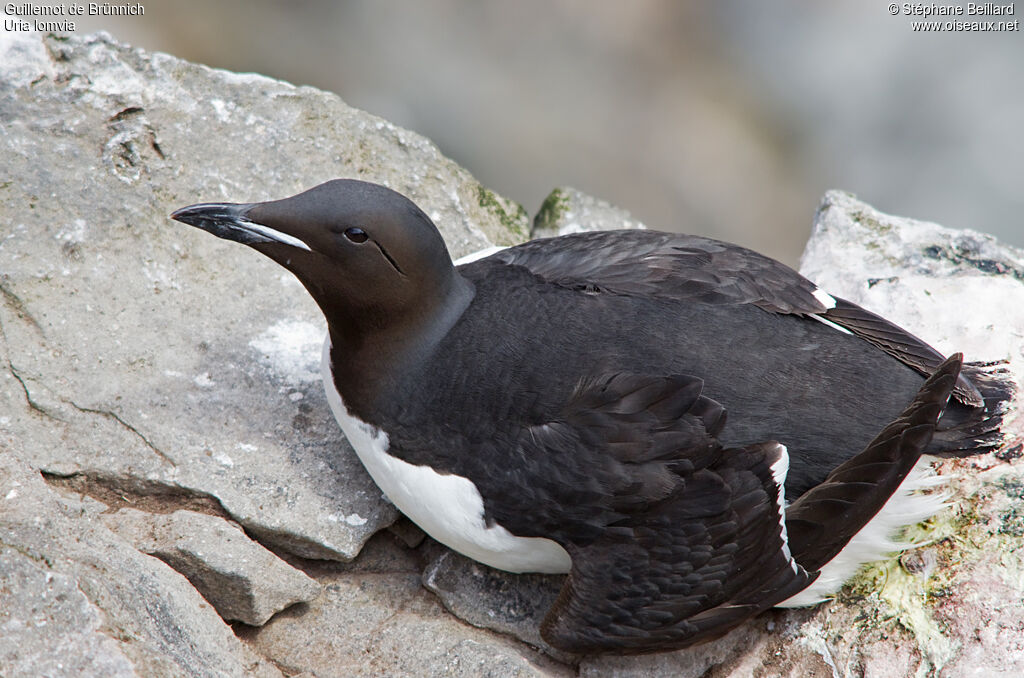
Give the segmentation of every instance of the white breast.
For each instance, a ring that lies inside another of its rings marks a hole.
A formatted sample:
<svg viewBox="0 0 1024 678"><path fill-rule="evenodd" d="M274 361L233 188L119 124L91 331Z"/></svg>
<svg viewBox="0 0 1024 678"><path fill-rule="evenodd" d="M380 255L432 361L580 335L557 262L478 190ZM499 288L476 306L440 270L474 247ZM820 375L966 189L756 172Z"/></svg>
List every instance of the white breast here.
<svg viewBox="0 0 1024 678"><path fill-rule="evenodd" d="M369 474L387 497L407 516L433 538L460 553L492 567L512 572L566 573L571 569L571 558L559 544L547 539L517 537L501 526L488 527L485 522L482 496L471 480L455 475L443 475L426 466L414 465L388 454L389 441L386 433L350 414L335 386L330 364L330 337L325 340L322 364L322 376L328 401L335 417Z"/></svg>

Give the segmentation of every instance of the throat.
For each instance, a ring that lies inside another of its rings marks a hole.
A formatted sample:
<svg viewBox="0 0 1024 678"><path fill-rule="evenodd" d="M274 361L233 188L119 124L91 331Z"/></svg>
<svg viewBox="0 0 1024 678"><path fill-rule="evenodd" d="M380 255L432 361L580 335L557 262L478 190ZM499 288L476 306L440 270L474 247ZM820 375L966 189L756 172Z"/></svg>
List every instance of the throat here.
<svg viewBox="0 0 1024 678"><path fill-rule="evenodd" d="M402 309L372 313L324 312L327 319L330 344L330 360L346 403L359 410L371 408L394 391L404 379L418 372L421 365L433 355L443 340L457 324L475 296L475 287L453 269L451 279L436 293L424 295Z"/></svg>

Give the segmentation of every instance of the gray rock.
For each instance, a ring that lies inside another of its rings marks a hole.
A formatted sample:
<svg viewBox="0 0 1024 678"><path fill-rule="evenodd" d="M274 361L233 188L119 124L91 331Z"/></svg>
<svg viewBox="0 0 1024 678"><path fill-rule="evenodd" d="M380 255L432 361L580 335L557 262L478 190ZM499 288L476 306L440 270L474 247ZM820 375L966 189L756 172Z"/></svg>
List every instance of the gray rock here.
<svg viewBox="0 0 1024 678"><path fill-rule="evenodd" d="M462 624L446 612L432 595L423 590L416 571L383 573L347 572L321 576L325 594L303 608L285 611L260 628L242 631L242 637L258 651L286 671L307 671L321 678L367 676L492 676L499 678L573 675L571 671L506 638Z"/></svg>
<svg viewBox="0 0 1024 678"><path fill-rule="evenodd" d="M555 189L546 197L533 221L531 238L551 237L585 231L593 231L627 229L646 229L644 225L632 217L629 212L570 187L561 187Z"/></svg>
<svg viewBox="0 0 1024 678"><path fill-rule="evenodd" d="M991 236L968 230L948 229L935 224L883 214L847 193L833 190L826 195L816 215L813 234L804 253L800 271L827 290L894 320L945 352L964 351L967 360L990 360L1011 359L1011 366L1019 377L1024 349L1024 305L1020 303L1024 279L1024 251L1001 243Z"/></svg>
<svg viewBox="0 0 1024 678"><path fill-rule="evenodd" d="M329 413L317 376L324 324L317 308L292 276L252 251L168 220L173 208L205 200L259 200L291 194L327 179L346 175L384 183L408 194L438 222L454 254L525 239L529 224L524 211L483 188L424 138L349 107L333 95L253 75L236 75L117 45L107 36L57 38L5 32L0 38L0 117L5 123L0 148L6 170L0 188L0 325L2 432L22 442L33 466L50 474L85 476L97 493L108 487L127 495L159 494L169 502L211 497L256 538L306 557L351 559L372 534L397 516L362 469Z"/></svg>
<svg viewBox="0 0 1024 678"><path fill-rule="evenodd" d="M248 538L242 530L221 518L191 511L179 510L169 514L154 514L126 508L103 517L104 524L143 552L158 557L186 577L226 621L241 621L251 625L262 625L274 614L296 603L310 601L320 593L318 583Z"/></svg>
<svg viewBox="0 0 1024 678"><path fill-rule="evenodd" d="M281 676L277 669L245 647L185 578L158 560L139 553L96 521L96 504L57 494L20 458L20 449L0 445L0 672L7 678L18 676L152 676L156 677L199 676Z"/></svg>
<svg viewBox="0 0 1024 678"><path fill-rule="evenodd" d="M12 547L0 545L0 633L0 666L8 676L57 675L82 675L137 676L131 661L123 654L117 642L100 631L103 620L102 613L79 589L74 578L52 571L46 565Z"/></svg>
<svg viewBox="0 0 1024 678"><path fill-rule="evenodd" d="M447 549L439 549L438 553L423 572L422 584L439 597L447 609L460 618L476 626L511 635L564 661L572 661L573 657L550 647L540 638L539 625L557 597L565 578L559 575L511 575L478 563Z"/></svg>
<svg viewBox="0 0 1024 678"><path fill-rule="evenodd" d="M421 544L427 535L415 524L404 516L388 527L389 531L401 540L410 548L414 548Z"/></svg>

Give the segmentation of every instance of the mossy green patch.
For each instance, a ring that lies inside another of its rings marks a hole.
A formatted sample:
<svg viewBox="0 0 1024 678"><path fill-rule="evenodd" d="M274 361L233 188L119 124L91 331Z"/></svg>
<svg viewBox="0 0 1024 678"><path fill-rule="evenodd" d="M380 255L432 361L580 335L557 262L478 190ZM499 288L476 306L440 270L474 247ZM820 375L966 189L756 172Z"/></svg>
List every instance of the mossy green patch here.
<svg viewBox="0 0 1024 678"><path fill-rule="evenodd" d="M877 251L882 249L879 239L893 230L893 225L882 222L869 213L863 210L857 210L850 213L850 217L853 222L865 228L871 232L872 236L864 242L864 246L868 249Z"/></svg>
<svg viewBox="0 0 1024 678"><path fill-rule="evenodd" d="M851 213L851 219L856 223L863 226L868 229L877 234L883 234L891 232L893 228L892 224L884 223L880 221L873 216L862 210L859 210Z"/></svg>
<svg viewBox="0 0 1024 678"><path fill-rule="evenodd" d="M891 603L898 614L901 605L895 604L905 599L907 587L917 589L923 599L927 599L937 592L941 598L947 595L940 590L949 585L945 568L937 567L927 578L907 572L901 564L899 555L895 555L889 559L866 565L853 577L840 595L841 599L852 600L861 599L873 594L881 600ZM927 545L936 550L936 556L940 563L951 560L950 550L955 549L956 535L964 528L965 522L976 519L949 511L944 511L930 520L904 529L900 540L907 543Z"/></svg>
<svg viewBox="0 0 1024 678"><path fill-rule="evenodd" d="M937 566L926 575L908 572L898 556L865 566L838 595L839 601L857 604L867 600L874 602L875 613L857 619L862 628L897 627L910 633L927 661L936 671L955 657L960 643L949 636L946 622L932 614L934 607L952 594L957 571L951 564L981 557L981 550L964 537L971 527L984 522L966 501L959 510L946 510L929 520L906 528L900 536L903 542L927 545L935 557Z"/></svg>
<svg viewBox="0 0 1024 678"><path fill-rule="evenodd" d="M927 662L937 670L955 657L959 642L949 637L946 623L934 616L932 607L935 602L948 596L951 582L939 567L928 577L909 573L902 567L898 557L886 561L872 564L861 570L840 598L848 600L857 598L871 602L872 613L859 616L857 622L861 628L882 631L887 628L905 631L911 635Z"/></svg>
<svg viewBox="0 0 1024 678"><path fill-rule="evenodd" d="M481 185L477 186L477 198L479 206L495 216L506 230L510 232L512 241L519 242L525 241L529 236L529 217L525 208L517 202L505 199Z"/></svg>
<svg viewBox="0 0 1024 678"><path fill-rule="evenodd" d="M906 528L901 536L903 542L923 544L935 566L926 573L908 571L898 556L865 566L837 596L838 601L860 610L855 622L857 628L874 630L897 629L910 633L925 659L925 672L932 676L956 657L962 641L951 635L948 613L935 614L937 609L948 610L949 599L955 600L964 583L964 573L994 559L1000 579L1019 591L1024 591L1024 551L1021 538L1024 534L1024 511L1015 505L1024 499L1024 476L1003 472L995 477L975 478L959 483L955 509L943 511L928 521Z"/></svg>
<svg viewBox="0 0 1024 678"><path fill-rule="evenodd" d="M534 220L534 229L549 228L555 229L557 223L569 208L569 199L562 189L555 188L544 200Z"/></svg>

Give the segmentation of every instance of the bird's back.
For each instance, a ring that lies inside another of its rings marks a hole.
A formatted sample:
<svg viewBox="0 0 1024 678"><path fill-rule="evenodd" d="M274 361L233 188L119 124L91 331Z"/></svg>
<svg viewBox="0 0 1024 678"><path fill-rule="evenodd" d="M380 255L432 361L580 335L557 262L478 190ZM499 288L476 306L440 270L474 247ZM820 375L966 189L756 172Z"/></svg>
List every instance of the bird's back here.
<svg viewBox="0 0 1024 678"><path fill-rule="evenodd" d="M831 469L858 451L907 404L924 380L916 372L862 340L806 318L771 313L751 305L719 305L568 289L541 281L524 268L486 259L461 268L462 274L476 286L476 295L468 310L418 374L410 374L399 388L404 396L389 417L403 422L392 435L392 443L415 463L419 441L455 434L465 439L512 436L518 428L557 418L582 379L624 372L653 375L687 374L704 379L704 395L724 405L729 417L721 437L725 445L743 445L774 439L786 445L793 461L788 492L793 498L823 479ZM485 473L472 467L476 460L453 454L447 461L452 472L469 477ZM457 350L459 370L448 369Z"/></svg>

